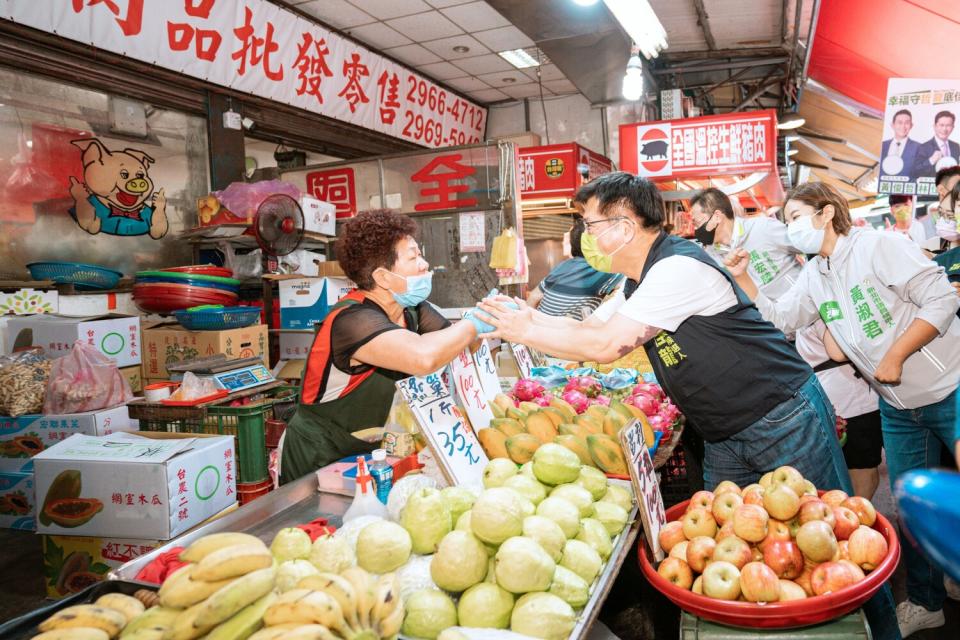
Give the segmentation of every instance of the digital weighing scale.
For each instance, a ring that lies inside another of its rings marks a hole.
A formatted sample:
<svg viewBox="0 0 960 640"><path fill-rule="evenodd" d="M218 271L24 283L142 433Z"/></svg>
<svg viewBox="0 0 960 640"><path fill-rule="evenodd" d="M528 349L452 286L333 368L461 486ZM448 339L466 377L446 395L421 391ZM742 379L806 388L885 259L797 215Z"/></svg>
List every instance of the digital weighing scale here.
<svg viewBox="0 0 960 640"><path fill-rule="evenodd" d="M212 378L219 389L223 389L232 394L275 382L276 379L260 358L254 357L235 360L227 360L225 356L220 355L211 357L194 360L167 367L172 372L184 373L188 371L201 378Z"/></svg>

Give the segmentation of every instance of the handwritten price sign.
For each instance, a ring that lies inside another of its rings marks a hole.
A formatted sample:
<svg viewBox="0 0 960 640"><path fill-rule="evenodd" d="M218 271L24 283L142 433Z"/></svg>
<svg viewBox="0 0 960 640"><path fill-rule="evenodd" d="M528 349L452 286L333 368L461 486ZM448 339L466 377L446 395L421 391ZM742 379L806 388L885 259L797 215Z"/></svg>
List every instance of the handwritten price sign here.
<svg viewBox="0 0 960 640"><path fill-rule="evenodd" d="M473 359L468 349L464 349L450 364L451 376L458 395L475 430L486 428L494 417L483 387Z"/></svg>
<svg viewBox="0 0 960 640"><path fill-rule="evenodd" d="M666 523L662 495L660 491L655 469L643 436L643 429L640 421L634 420L620 431L620 441L627 459L627 464L636 496L638 497L639 509L647 541L653 552L655 560L663 560L664 554L659 542L659 532Z"/></svg>
<svg viewBox="0 0 960 640"><path fill-rule="evenodd" d="M473 354L473 358L479 378L486 400L492 401L501 390L500 383L495 364L492 355L488 340L483 340L478 350Z"/></svg>
<svg viewBox="0 0 960 640"><path fill-rule="evenodd" d="M526 378L530 377L534 365L533 358L529 349L523 345L511 343L511 348L519 370L521 377Z"/></svg>

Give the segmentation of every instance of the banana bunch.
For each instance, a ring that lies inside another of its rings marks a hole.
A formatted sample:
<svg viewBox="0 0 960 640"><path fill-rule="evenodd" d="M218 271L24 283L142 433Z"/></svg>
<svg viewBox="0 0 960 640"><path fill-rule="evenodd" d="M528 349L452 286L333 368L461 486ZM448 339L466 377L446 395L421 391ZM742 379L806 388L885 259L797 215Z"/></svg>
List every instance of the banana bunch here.
<svg viewBox="0 0 960 640"><path fill-rule="evenodd" d="M133 597L118 593L112 593L103 596L93 604L79 605L66 608L57 612L38 626L40 634L34 637L40 640L106 640L117 637L125 628L130 621L144 613L144 606L140 601Z"/></svg>
<svg viewBox="0 0 960 640"><path fill-rule="evenodd" d="M296 588L281 595L266 609L263 618L265 628L252 635L249 640L374 640L394 638L399 632L403 621L404 609L400 600L399 585L394 574L386 574L378 578L357 567L351 567L340 575L324 573L303 578Z"/></svg>

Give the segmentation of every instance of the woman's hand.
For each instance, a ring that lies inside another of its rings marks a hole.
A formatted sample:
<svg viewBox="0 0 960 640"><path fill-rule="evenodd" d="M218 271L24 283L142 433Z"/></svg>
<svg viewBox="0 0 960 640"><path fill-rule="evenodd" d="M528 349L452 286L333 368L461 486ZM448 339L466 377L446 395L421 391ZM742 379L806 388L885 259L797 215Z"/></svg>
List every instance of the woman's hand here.
<svg viewBox="0 0 960 640"><path fill-rule="evenodd" d="M733 277L738 279L744 276L750 263L750 255L745 249L736 249L728 254L724 262L727 269Z"/></svg>
<svg viewBox="0 0 960 640"><path fill-rule="evenodd" d="M954 287L954 288L958 296L960 296L960 282L954 282L950 284Z"/></svg>
<svg viewBox="0 0 960 640"><path fill-rule="evenodd" d="M879 383L894 386L901 384L902 369L904 360L888 351L886 355L881 360L874 373L874 379Z"/></svg>
<svg viewBox="0 0 960 640"><path fill-rule="evenodd" d="M524 302L501 296L482 300L478 306L483 315L481 319L495 327L495 331L479 337L497 337L508 342L523 343L524 336L533 324L533 311Z"/></svg>

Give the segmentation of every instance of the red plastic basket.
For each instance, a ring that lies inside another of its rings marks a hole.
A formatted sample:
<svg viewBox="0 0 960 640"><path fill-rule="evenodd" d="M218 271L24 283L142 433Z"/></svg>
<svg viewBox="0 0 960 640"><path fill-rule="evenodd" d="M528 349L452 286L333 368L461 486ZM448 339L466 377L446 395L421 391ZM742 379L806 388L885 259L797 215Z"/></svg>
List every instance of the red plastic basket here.
<svg viewBox="0 0 960 640"><path fill-rule="evenodd" d="M649 549L642 539L638 540L638 557L641 570L645 576L656 588L681 609L704 619L726 625L745 628L789 629L809 626L835 619L856 610L874 595L892 575L899 561L901 551L895 528L885 517L878 513L873 528L883 534L888 544L888 554L876 569L869 573L863 581L833 593L794 601L760 604L747 602L719 600L696 594L676 586L659 575L653 565ZM666 510L666 521L679 520L686 510L689 499Z"/></svg>
<svg viewBox="0 0 960 640"><path fill-rule="evenodd" d="M233 274L232 270L224 267L220 267L213 265L195 265L191 266L175 267L160 269L160 271L213 276L232 278Z"/></svg>

